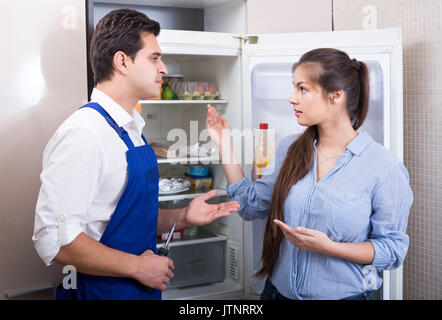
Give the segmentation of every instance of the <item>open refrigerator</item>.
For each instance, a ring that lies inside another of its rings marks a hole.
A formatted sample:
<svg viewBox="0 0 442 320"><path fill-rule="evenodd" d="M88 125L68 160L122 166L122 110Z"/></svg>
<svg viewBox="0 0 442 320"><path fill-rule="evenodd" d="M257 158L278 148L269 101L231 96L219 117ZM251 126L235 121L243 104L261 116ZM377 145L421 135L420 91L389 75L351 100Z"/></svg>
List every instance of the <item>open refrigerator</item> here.
<svg viewBox="0 0 442 320"><path fill-rule="evenodd" d="M182 74L187 81L207 81L215 83L220 93L220 100L140 100L142 114L146 122L144 133L149 143L164 139L174 129L179 128L188 134L190 144L197 142L207 143L207 135L203 134L207 112L207 103L212 104L227 118L232 128L240 131L259 128L259 122L267 122L276 134L276 146L281 138L306 129L298 125L288 101L293 89L291 67L303 53L315 48L332 47L344 50L353 58L366 62L370 73L370 99L369 114L361 130L367 130L375 140L393 151L402 161L403 153L402 96L402 58L401 35L398 29L263 35L246 35L227 33L163 30L158 38L163 54L163 59L170 74ZM190 248L212 242L224 242L222 262L224 266L223 274L217 281L195 285L174 287L163 292L163 299L226 299L257 298L263 288L264 280L252 277L259 268L263 236L266 220L244 221L236 213L201 228L211 233L211 236L171 242L171 251L187 250L195 256L187 262L173 261L189 271L182 276L190 278L199 277L213 270L213 261L206 255ZM226 180L219 159L197 158L159 160L160 176L171 175L183 175L188 165L202 163L209 165L213 178L213 186L218 192L213 202L226 201ZM402 269L383 272L383 284L377 295L383 299L402 299ZM188 191L159 197L160 208L182 207L200 193ZM234 149L247 177L252 178L252 168L245 160L251 151L244 143L244 139L234 139Z"/></svg>

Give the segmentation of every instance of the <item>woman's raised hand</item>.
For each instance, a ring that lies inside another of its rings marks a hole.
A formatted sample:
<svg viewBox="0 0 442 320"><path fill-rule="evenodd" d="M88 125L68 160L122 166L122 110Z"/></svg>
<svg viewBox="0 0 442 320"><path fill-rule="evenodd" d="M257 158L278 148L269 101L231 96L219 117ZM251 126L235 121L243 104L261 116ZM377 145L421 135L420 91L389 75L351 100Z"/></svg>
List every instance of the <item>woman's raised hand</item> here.
<svg viewBox="0 0 442 320"><path fill-rule="evenodd" d="M217 148L221 151L222 134L228 135L229 139L225 141L230 141L230 126L228 122L224 116L220 116L215 108L208 103L208 110L206 122L207 129L212 141L216 144Z"/></svg>
<svg viewBox="0 0 442 320"><path fill-rule="evenodd" d="M241 180L245 176L237 160L235 152L233 148L233 140L231 134L231 128L227 120L222 116L220 116L214 107L208 104L208 111L206 123L208 133L215 144L218 150L228 184L232 184Z"/></svg>

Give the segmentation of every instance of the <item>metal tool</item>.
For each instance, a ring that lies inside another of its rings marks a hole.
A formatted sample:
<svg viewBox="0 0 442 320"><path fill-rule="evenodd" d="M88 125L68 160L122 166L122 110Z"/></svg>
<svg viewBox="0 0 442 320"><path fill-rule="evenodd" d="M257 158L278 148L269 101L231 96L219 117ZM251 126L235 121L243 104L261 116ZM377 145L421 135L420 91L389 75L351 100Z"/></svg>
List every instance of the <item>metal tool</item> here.
<svg viewBox="0 0 442 320"><path fill-rule="evenodd" d="M167 257L169 253L169 244L176 226L176 223L174 223L168 235L165 243L159 248L158 253L159 256L163 256ZM146 287L146 288L149 292L153 292L154 289L149 287Z"/></svg>
<svg viewBox="0 0 442 320"><path fill-rule="evenodd" d="M158 255L167 257L169 253L169 244L176 226L176 223L174 223L169 233L165 243L164 243L162 247L160 247L158 251Z"/></svg>

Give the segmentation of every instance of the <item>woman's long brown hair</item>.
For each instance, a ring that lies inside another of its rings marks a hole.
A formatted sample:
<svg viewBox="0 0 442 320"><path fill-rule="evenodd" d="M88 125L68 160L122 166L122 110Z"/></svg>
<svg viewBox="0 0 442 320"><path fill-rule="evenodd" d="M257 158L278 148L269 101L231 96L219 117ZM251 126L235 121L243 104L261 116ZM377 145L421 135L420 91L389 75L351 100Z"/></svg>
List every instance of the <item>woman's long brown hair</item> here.
<svg viewBox="0 0 442 320"><path fill-rule="evenodd" d="M343 90L346 96L346 108L355 131L362 125L367 114L369 97L369 84L368 69L365 63L350 58L346 53L336 49L322 48L310 51L304 54L298 62L294 64L292 70L293 74L298 66L313 67L310 73L311 81L320 85L325 96L336 91ZM262 268L254 275L260 277L267 275L272 276L273 269L278 259L283 233L273 220L278 219L284 222L283 209L285 200L292 186L309 172L313 163L314 148L313 144L315 139L319 140L317 125L313 125L307 128L289 148L274 187L269 208L269 213L264 236L262 258Z"/></svg>

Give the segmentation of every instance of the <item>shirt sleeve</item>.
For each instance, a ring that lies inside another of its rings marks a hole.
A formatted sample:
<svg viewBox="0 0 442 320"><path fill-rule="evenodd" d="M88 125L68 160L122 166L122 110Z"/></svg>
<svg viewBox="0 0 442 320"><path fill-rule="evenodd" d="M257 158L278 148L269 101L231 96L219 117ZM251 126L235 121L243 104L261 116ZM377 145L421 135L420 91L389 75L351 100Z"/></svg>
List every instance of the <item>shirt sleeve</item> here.
<svg viewBox="0 0 442 320"><path fill-rule="evenodd" d="M278 176L279 172L287 153L287 151L290 146L296 139L300 135L291 135L281 140L276 150L274 159L264 171L263 177L252 182L248 178L244 177L239 181L226 187L227 194L230 200L237 201L240 205L238 212L239 215L246 220L262 219L266 218L268 214L268 210L273 190L274 185Z"/></svg>
<svg viewBox="0 0 442 320"><path fill-rule="evenodd" d="M102 168L102 154L97 136L89 129L80 127L56 132L48 144L43 155L43 168L40 176L41 186L36 206L33 240L36 250L46 265L50 265L61 247L70 243L83 231L83 227L87 221L87 212L98 187L98 183Z"/></svg>
<svg viewBox="0 0 442 320"><path fill-rule="evenodd" d="M372 243L374 250L374 258L372 264L378 271L387 270L391 270L399 267L403 262L407 253L409 244L409 238L406 232L408 221L409 212L413 201L413 194L409 184L409 176L407 170L401 163L394 167L380 184L376 190L372 201L373 209L371 220L372 229L368 240Z"/></svg>

